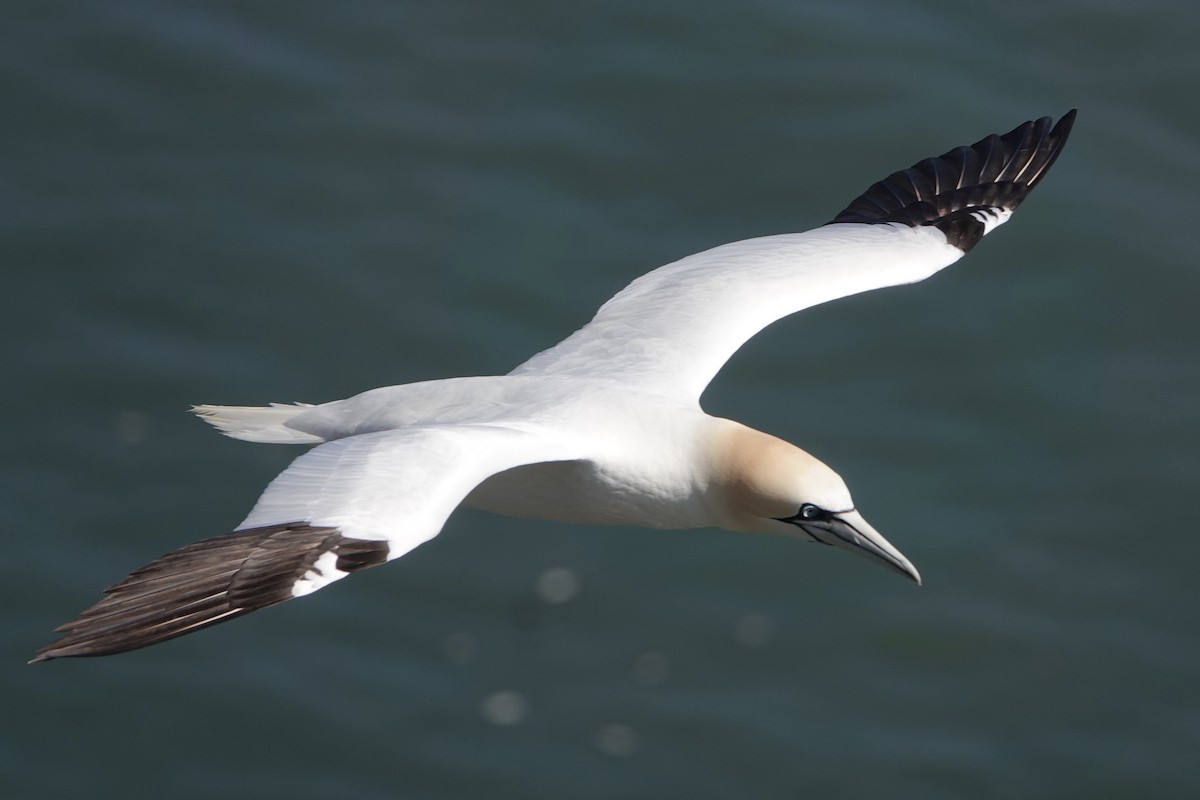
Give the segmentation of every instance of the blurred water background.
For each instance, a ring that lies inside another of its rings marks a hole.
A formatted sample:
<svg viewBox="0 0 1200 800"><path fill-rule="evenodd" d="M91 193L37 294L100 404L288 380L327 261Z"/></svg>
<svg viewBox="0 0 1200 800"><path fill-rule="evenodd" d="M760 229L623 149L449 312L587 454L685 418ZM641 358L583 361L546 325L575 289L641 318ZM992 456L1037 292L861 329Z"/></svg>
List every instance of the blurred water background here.
<svg viewBox="0 0 1200 800"><path fill-rule="evenodd" d="M0 795L6 798L963 798L1197 797L1200 709L1197 610L1200 348L1196 239L1200 169L1200 5L1189 2L745 2L117 2L8 4L0 30L0 356L3 366ZM224 440L185 413L190 403L322 402L388 383L504 371L583 324L601 301L648 268L723 242L820 225L874 180L915 160L1075 105L1080 117L1063 159L1013 220L952 269L925 284L846 299L777 324L741 351L706 394L706 408L803 444L846 476L865 515L922 568L924 588L833 549L713 531L669 532L573 527L459 512L439 538L398 562L306 599L137 654L26 667L25 660L104 586L162 552L237 524L266 482L299 451Z"/></svg>

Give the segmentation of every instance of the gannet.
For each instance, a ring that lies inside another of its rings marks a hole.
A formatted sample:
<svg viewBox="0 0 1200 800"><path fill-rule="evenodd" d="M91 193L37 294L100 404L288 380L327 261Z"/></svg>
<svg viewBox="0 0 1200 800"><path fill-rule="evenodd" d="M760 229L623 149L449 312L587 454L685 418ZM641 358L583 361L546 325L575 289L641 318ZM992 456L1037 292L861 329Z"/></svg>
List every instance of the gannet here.
<svg viewBox="0 0 1200 800"><path fill-rule="evenodd" d="M456 507L464 505L522 518L674 529L717 527L736 531L781 534L843 548L921 583L915 566L863 518L839 474L803 450L766 433L703 412L700 395L728 358L755 333L776 320L815 305L869 290L921 281L956 261L1012 214L1060 155L1075 118L1073 109L1054 124L1048 116L925 160L876 182L825 225L812 230L732 242L684 258L642 275L603 305L586 326L502 376L462 377L380 388L324 405L196 406L193 411L226 435L250 442L313 445L269 484L248 516L233 532L184 546L146 564L106 590L102 599L57 630L62 637L38 650L32 661L118 653L168 640L325 587L349 574L398 558L437 534Z"/></svg>

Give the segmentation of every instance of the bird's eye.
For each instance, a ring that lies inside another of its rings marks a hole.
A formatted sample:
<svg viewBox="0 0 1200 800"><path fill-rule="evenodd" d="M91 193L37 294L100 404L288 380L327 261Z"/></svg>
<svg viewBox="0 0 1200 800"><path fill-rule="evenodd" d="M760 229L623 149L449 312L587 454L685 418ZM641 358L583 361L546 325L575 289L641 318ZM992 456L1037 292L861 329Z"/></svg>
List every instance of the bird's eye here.
<svg viewBox="0 0 1200 800"><path fill-rule="evenodd" d="M801 519L806 520L813 520L821 518L824 514L823 510L811 503L806 503L800 506L797 516Z"/></svg>
<svg viewBox="0 0 1200 800"><path fill-rule="evenodd" d="M812 503L804 503L799 508L796 514L792 516L784 518L779 518L780 521L796 525L808 522L815 522L827 520L832 516L831 513Z"/></svg>

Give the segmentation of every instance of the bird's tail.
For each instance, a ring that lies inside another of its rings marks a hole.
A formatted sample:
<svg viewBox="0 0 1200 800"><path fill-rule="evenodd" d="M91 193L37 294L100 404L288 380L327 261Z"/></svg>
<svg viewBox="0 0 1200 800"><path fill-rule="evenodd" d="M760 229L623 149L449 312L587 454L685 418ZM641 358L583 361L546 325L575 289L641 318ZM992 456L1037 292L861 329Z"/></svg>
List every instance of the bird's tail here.
<svg viewBox="0 0 1200 800"><path fill-rule="evenodd" d="M268 406L241 406L195 405L191 411L229 437L251 442L283 444L314 444L324 442L323 438L288 426L287 421L311 408L311 404L281 404L273 403Z"/></svg>

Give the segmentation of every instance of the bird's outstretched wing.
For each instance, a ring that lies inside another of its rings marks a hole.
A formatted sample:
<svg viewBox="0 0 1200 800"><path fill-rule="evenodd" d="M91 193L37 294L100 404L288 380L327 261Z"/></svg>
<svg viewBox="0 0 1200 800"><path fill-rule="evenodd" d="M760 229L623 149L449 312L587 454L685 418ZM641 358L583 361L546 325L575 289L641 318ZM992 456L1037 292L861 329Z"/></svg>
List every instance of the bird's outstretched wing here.
<svg viewBox="0 0 1200 800"><path fill-rule="evenodd" d="M233 533L197 542L161 556L106 590L105 597L56 631L65 635L37 651L34 662L63 657L113 654L161 642L316 590L351 573L400 556L436 535L453 509L486 477L525 463L576 459L577 451L564 437L546 436L517 425L460 425L406 429L358 435L323 444L300 456L270 484L245 522Z"/></svg>
<svg viewBox="0 0 1200 800"><path fill-rule="evenodd" d="M662 267L639 278L603 305L590 323L554 347L535 355L512 373L606 378L694 403L717 372L746 340L775 320L814 305L869 290L922 280L957 260L994 227L1004 222L1044 176L1063 148L1075 117L1073 109L1055 124L1047 117L1024 123L1007 134L991 136L918 163L871 186L826 226L803 233L764 237L723 245Z"/></svg>

